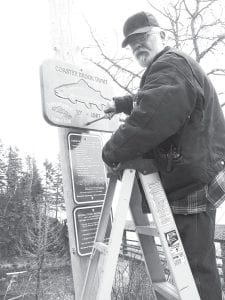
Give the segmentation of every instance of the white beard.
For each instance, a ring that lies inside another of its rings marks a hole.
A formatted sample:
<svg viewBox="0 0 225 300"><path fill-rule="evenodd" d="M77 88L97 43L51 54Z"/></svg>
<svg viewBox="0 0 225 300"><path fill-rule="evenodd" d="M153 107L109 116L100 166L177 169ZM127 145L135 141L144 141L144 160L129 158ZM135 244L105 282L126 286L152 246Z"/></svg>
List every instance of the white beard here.
<svg viewBox="0 0 225 300"><path fill-rule="evenodd" d="M145 68L149 65L150 61L149 53L148 52L144 52L144 51L136 55L135 56L136 59L141 66Z"/></svg>

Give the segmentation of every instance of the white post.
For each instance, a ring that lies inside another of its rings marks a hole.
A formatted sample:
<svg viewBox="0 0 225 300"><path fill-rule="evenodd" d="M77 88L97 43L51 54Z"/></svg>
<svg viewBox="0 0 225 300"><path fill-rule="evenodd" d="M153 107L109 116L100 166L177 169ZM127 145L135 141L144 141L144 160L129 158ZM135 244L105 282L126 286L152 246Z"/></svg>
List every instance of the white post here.
<svg viewBox="0 0 225 300"><path fill-rule="evenodd" d="M64 195L67 214L67 221L69 236L71 261L75 293L75 299L80 299L88 263L89 257L90 256L80 257L77 252L75 238L75 233L73 217L73 211L75 207L72 190L69 159L67 136L69 132L77 132L73 129L66 128L68 129L59 128L58 130L59 134L60 156L63 178ZM75 47L73 39L76 37L75 29L71 26L74 10L74 0L49 0L52 34L52 43L55 54L55 58L71 64L75 62L76 53L75 49L79 49L79 47Z"/></svg>

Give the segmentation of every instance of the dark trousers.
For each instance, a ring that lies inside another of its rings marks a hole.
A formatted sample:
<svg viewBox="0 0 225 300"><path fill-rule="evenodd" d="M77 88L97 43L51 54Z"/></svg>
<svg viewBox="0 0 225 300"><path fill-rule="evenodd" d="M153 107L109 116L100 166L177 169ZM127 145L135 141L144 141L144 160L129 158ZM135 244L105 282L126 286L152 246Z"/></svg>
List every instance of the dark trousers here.
<svg viewBox="0 0 225 300"><path fill-rule="evenodd" d="M201 300L222 300L221 287L220 280L217 267L215 253L214 239L215 225L215 220L216 210L209 210L211 211L194 214L186 215L174 214L174 218L180 234L187 257L201 298Z"/></svg>

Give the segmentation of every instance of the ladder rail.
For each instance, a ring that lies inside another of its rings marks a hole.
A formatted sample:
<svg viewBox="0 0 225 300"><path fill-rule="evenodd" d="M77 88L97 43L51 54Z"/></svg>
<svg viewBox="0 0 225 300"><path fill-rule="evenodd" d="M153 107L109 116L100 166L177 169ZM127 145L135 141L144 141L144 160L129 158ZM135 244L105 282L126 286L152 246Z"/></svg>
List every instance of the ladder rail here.
<svg viewBox="0 0 225 300"><path fill-rule="evenodd" d="M154 282L165 282L166 280L162 264L161 263L155 241L153 236L148 235L138 232L137 228L142 226L149 227L151 222L150 222L148 214L143 214L141 204L142 199L137 181L135 179L134 187L130 202L130 210L132 217L134 223L136 228L136 233L141 247L148 276L151 284ZM153 289L153 295L155 299L161 300L165 300L167 298L157 294Z"/></svg>
<svg viewBox="0 0 225 300"><path fill-rule="evenodd" d="M139 177L141 181L150 210L153 216L154 221L158 230L162 246L171 272L173 276L179 297L183 300L201 300L188 262L181 240L180 236L173 217L172 212L170 207L158 173L154 173L146 175L144 175L139 172Z"/></svg>
<svg viewBox="0 0 225 300"><path fill-rule="evenodd" d="M148 265L148 261L153 271L152 273L153 273L151 277L152 281L156 281L160 282L166 280L165 276L161 262L159 258L158 251L153 236L148 235L140 233L136 229L136 233L142 250L143 256L148 259L145 259L145 263ZM149 214L145 214L142 212L141 203L142 200L137 181L135 181L134 188L130 202L130 209L134 224L137 229L140 226L150 227L151 222L149 218ZM146 243L151 245L151 252L147 249L146 244ZM150 267L148 266L146 271L150 271Z"/></svg>
<svg viewBox="0 0 225 300"><path fill-rule="evenodd" d="M122 238L126 220L127 212L128 212L130 199L133 188L133 184L135 177L136 170L128 169L124 171L121 183L121 189L120 187L121 192L119 196L118 204L116 210L114 214L114 219L110 238L107 252L104 258L104 268L101 272L100 282L96 300L111 300L111 292L115 274L117 262L120 250L120 246L122 241Z"/></svg>
<svg viewBox="0 0 225 300"><path fill-rule="evenodd" d="M116 177L111 177L109 181L109 183L106 195L101 214L95 239L94 246L96 242L104 242L104 240L110 216L113 199L117 184L117 180ZM93 250L89 260L89 262L85 279L81 297L81 300L87 299L91 299L93 295L93 293L97 292L96 287L98 284L98 280L96 277L98 273L97 267L98 263L100 264L99 259L100 261L100 252L98 251L93 247ZM93 289L93 282L97 283L96 284L94 291Z"/></svg>
<svg viewBox="0 0 225 300"><path fill-rule="evenodd" d="M120 193L112 195L115 188L111 190L106 199L100 219L99 224L99 229L96 236L96 243L103 243L104 239L104 235L106 228L101 229L101 225L106 227L106 220L113 201L117 202L117 206L114 215L110 237L110 239L106 250L101 252L94 245L92 254L90 259L82 294L81 300L97 299L101 300L105 299L109 300L111 293L117 261L119 254L121 242L127 214L135 176L135 170L128 169L124 171L120 186ZM99 288L96 290L92 288L95 285Z"/></svg>

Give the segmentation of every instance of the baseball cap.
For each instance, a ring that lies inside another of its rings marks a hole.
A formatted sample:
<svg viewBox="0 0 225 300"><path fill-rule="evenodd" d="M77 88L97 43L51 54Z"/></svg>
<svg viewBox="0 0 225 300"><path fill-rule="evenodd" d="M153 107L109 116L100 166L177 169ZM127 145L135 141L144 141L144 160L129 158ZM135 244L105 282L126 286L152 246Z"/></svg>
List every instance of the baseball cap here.
<svg viewBox="0 0 225 300"><path fill-rule="evenodd" d="M124 41L122 42L122 46L123 48L127 46L129 37L135 34L148 32L152 27L159 27L159 24L155 17L151 14L146 12L140 12L138 13L133 15L127 19L125 23L123 28L123 32L125 37Z"/></svg>

